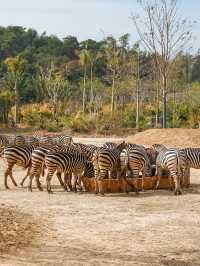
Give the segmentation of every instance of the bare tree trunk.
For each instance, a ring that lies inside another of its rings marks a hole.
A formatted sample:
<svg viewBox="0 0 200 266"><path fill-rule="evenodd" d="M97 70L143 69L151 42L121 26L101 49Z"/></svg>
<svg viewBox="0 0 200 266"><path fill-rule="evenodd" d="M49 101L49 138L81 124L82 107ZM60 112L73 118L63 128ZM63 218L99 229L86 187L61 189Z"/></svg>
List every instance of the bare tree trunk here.
<svg viewBox="0 0 200 266"><path fill-rule="evenodd" d="M115 78L113 74L112 86L111 97L111 115L113 115L114 111L114 97L115 83Z"/></svg>
<svg viewBox="0 0 200 266"><path fill-rule="evenodd" d="M140 67L139 54L139 50L138 53L137 68L137 78L136 93L136 130L139 131L139 113L140 105L139 107L140 103Z"/></svg>
<svg viewBox="0 0 200 266"><path fill-rule="evenodd" d="M162 87L163 93L163 122L162 124L163 128L167 128L166 127L167 118L166 120L167 112L167 80L166 76L163 75L163 85L162 83L163 89Z"/></svg>
<svg viewBox="0 0 200 266"><path fill-rule="evenodd" d="M176 105L176 92L175 87L174 85L173 92L173 115L172 124L172 128L176 127L175 126L175 119Z"/></svg>
<svg viewBox="0 0 200 266"><path fill-rule="evenodd" d="M93 109L92 111L93 107L93 103L94 99L92 98L94 98L93 91L93 67L91 64L90 79L90 115L92 115Z"/></svg>
<svg viewBox="0 0 200 266"><path fill-rule="evenodd" d="M17 126L17 125L19 122L19 107L18 94L17 81L16 79L14 87L15 95L15 102L14 117L14 122L16 128Z"/></svg>
<svg viewBox="0 0 200 266"><path fill-rule="evenodd" d="M158 128L159 120L159 82L158 79L155 83L156 89L156 114L155 123L155 127Z"/></svg>
<svg viewBox="0 0 200 266"><path fill-rule="evenodd" d="M86 91L86 66L84 69L84 79L83 83L84 81L83 88L82 103L82 110L84 114L85 110L85 105Z"/></svg>

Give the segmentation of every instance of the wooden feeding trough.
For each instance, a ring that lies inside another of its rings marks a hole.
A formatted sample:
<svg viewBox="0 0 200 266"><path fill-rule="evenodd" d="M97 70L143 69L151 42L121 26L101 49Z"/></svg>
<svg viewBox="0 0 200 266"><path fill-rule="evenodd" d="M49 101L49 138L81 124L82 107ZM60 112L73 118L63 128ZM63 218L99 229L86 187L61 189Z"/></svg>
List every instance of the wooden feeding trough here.
<svg viewBox="0 0 200 266"><path fill-rule="evenodd" d="M117 193L124 192L126 188L126 190L131 192L134 191L134 187L136 186L136 182L135 178L126 178L127 182L123 179L103 179L103 185L105 194L106 193ZM144 177L143 188L146 190L153 190L156 183L156 178L155 176L153 177ZM94 178L90 178L84 177L83 182L87 191L90 192L95 192L95 180ZM167 177L162 177L161 176L160 181L159 189L170 189L170 179ZM182 186L187 187L190 185L190 177L185 177L182 183ZM142 180L140 177L138 180L138 189L141 190L142 188Z"/></svg>

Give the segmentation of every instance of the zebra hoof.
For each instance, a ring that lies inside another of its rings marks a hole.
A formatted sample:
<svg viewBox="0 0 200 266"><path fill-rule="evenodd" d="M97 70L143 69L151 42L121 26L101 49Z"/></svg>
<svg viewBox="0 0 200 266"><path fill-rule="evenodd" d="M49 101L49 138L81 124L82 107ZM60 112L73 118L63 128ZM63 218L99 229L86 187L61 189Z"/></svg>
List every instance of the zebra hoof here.
<svg viewBox="0 0 200 266"><path fill-rule="evenodd" d="M20 186L23 187L23 183L21 181Z"/></svg>
<svg viewBox="0 0 200 266"><path fill-rule="evenodd" d="M182 192L179 190L178 190L173 193L177 196L178 195L182 195Z"/></svg>
<svg viewBox="0 0 200 266"><path fill-rule="evenodd" d="M7 186L5 186L6 189L11 189Z"/></svg>
<svg viewBox="0 0 200 266"><path fill-rule="evenodd" d="M43 191L43 188L42 187L38 187L39 191Z"/></svg>

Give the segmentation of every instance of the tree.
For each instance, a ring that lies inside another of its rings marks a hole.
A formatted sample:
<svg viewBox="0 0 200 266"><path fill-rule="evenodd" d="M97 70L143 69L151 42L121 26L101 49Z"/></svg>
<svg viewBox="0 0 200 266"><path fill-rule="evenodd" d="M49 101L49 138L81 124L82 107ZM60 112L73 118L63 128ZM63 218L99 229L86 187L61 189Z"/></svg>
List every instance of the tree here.
<svg viewBox="0 0 200 266"><path fill-rule="evenodd" d="M15 94L15 114L14 121L16 127L19 120L19 104L20 100L19 93L19 88L25 76L25 71L26 63L27 63L25 59L19 56L18 56L11 58L7 58L5 61L6 66L7 64L8 74L8 79L11 83L13 87Z"/></svg>
<svg viewBox="0 0 200 266"><path fill-rule="evenodd" d="M58 117L59 103L63 101L63 97L66 95L69 84L68 80L67 80L63 77L63 73L55 69L55 67L53 63L49 66L51 67L45 70L41 68L40 73L40 83L42 87L43 91L43 92L50 101L53 107L53 113L55 121L58 122Z"/></svg>
<svg viewBox="0 0 200 266"><path fill-rule="evenodd" d="M87 68L89 64L89 57L88 53L86 49L82 50L82 51L80 55L80 63L84 70L83 86L82 97L82 111L85 112L86 100L86 82L87 72Z"/></svg>
<svg viewBox="0 0 200 266"><path fill-rule="evenodd" d="M114 99L116 88L116 83L120 76L120 75L123 71L123 66L125 53L125 47L121 46L121 47L117 45L117 41L112 37L108 37L105 42L105 53L107 62L107 66L110 73L112 85L111 90L111 113L113 116L114 110Z"/></svg>
<svg viewBox="0 0 200 266"><path fill-rule="evenodd" d="M166 128L167 95L168 91L168 83L169 71L173 66L176 60L177 55L182 52L185 47L188 43L191 38L191 24L185 19L181 19L178 14L178 0L163 0L151 2L144 0L139 1L144 13L141 17L137 16L133 16L133 20L141 41L144 45L150 52L154 54L154 59L156 63L157 71L159 71L161 79L162 94L163 112L163 128Z"/></svg>
<svg viewBox="0 0 200 266"><path fill-rule="evenodd" d="M8 124L8 116L10 109L13 104L14 92L10 91L12 90L5 89L0 92L0 110L1 114L0 116L2 117L3 123Z"/></svg>

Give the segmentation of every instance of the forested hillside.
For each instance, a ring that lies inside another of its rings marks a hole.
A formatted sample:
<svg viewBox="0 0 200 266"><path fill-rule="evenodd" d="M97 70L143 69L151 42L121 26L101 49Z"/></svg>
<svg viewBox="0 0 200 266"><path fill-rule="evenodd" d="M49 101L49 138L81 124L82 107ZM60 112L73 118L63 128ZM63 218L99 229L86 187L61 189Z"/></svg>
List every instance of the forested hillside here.
<svg viewBox="0 0 200 266"><path fill-rule="evenodd" d="M117 40L111 35L98 42L91 39L80 42L73 36L67 36L61 40L55 36L48 36L44 33L40 35L36 30L14 27L0 27L0 123L13 126L15 107L17 101L18 122L25 125L54 131L69 127L74 130L87 132L92 131L102 132L114 128L128 128L136 126L136 98L139 102L139 127L142 129L154 127L158 127L162 124L161 107L162 95L160 87L160 79L153 60L153 55L140 48L137 42L133 44L129 40L129 35L125 34ZM170 70L167 97L167 127L191 127L195 128L199 126L200 116L200 56L198 51L196 55L179 53L176 58L176 62Z"/></svg>

